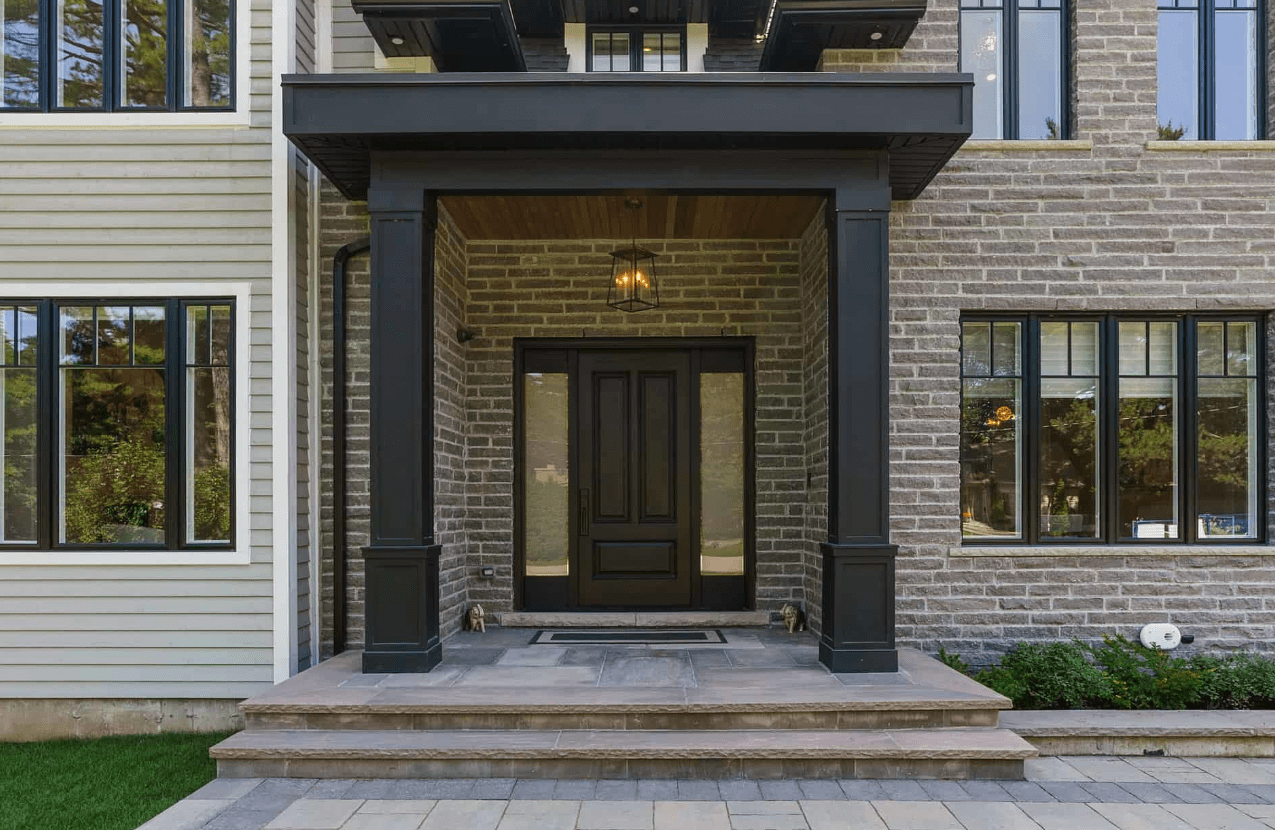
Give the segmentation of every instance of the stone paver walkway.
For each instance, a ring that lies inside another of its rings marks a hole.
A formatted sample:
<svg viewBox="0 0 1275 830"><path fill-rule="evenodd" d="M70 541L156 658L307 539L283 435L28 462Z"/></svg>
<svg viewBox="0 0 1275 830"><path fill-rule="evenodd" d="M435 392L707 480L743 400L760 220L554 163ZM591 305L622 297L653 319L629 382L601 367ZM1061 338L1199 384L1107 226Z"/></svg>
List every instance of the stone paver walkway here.
<svg viewBox="0 0 1275 830"><path fill-rule="evenodd" d="M1028 781L923 781L901 780L792 781L732 781L415 780L217 779L144 826L144 830L1272 830L1275 826L1275 759L1143 757L1063 757L1028 761Z"/></svg>

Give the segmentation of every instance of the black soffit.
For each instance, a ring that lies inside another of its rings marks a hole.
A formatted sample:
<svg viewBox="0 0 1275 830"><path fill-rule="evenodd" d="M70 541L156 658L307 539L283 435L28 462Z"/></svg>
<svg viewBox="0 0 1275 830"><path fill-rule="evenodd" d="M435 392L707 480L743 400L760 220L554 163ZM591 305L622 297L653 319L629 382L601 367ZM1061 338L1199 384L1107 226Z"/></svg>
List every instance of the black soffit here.
<svg viewBox="0 0 1275 830"><path fill-rule="evenodd" d="M439 72L500 72L525 71L526 65L508 0L353 0L353 9L360 14L378 46L386 57L432 57Z"/></svg>
<svg viewBox="0 0 1275 830"><path fill-rule="evenodd" d="M366 200L374 153L391 151L504 150L888 150L889 177L894 199L914 199L971 134L973 80L969 74L706 73L658 75L638 73L386 74L284 75L284 133L350 200Z"/></svg>
<svg viewBox="0 0 1275 830"><path fill-rule="evenodd" d="M824 49L898 49L904 46L926 11L926 0L776 0L760 66L761 71L815 71Z"/></svg>

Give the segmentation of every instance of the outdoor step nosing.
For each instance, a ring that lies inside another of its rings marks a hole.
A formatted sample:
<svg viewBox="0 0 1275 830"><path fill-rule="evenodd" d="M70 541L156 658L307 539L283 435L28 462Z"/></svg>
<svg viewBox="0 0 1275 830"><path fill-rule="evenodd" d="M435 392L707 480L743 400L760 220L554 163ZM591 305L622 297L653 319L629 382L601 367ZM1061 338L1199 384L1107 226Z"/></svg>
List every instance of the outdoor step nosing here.
<svg viewBox="0 0 1275 830"><path fill-rule="evenodd" d="M1038 756L1036 749L1014 749L859 748L762 747L726 750L707 747L672 749L644 748L568 748L554 747L536 748L407 748L370 750L365 748L308 748L288 749L262 748L211 749L210 757L219 760L259 760L282 759L335 760L476 760L508 759L547 760L608 760L627 759L650 760L734 759L857 760L862 759L885 760L1019 760Z"/></svg>
<svg viewBox="0 0 1275 830"><path fill-rule="evenodd" d="M573 703L539 704L472 704L464 705L451 703L389 704L350 704L242 703L238 708L245 714L463 714L488 715L591 714L754 714L807 712L972 711L1004 711L1012 708L1010 701L984 700L955 700L941 702L917 701L872 702L822 701L781 703L771 702L716 704L698 703L671 704Z"/></svg>

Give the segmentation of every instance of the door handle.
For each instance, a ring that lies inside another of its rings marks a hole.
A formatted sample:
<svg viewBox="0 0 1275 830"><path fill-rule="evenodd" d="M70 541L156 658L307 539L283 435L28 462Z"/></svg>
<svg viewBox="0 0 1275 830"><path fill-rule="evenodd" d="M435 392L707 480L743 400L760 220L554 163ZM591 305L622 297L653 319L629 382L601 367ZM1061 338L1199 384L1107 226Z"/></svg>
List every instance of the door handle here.
<svg viewBox="0 0 1275 830"><path fill-rule="evenodd" d="M582 488L579 492L578 500L579 518L579 535L586 536L589 534L589 490Z"/></svg>

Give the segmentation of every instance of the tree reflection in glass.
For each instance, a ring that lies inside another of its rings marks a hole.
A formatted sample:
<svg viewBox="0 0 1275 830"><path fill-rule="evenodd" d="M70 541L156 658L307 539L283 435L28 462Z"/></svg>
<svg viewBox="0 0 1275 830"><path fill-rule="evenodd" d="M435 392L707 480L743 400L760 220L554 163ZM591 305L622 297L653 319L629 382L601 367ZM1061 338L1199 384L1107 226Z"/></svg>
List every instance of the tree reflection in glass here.
<svg viewBox="0 0 1275 830"><path fill-rule="evenodd" d="M229 0L184 0L184 29L183 105L191 107L229 107L231 103L231 60L232 6Z"/></svg>
<svg viewBox="0 0 1275 830"><path fill-rule="evenodd" d="M526 373L523 379L524 464L524 504L523 523L525 576L567 576L569 572L568 555L569 534L568 377L567 373Z"/></svg>
<svg viewBox="0 0 1275 830"><path fill-rule="evenodd" d="M1258 448L1257 326L1251 322L1201 322L1197 326L1198 362L1197 412L1198 470L1196 487L1198 507L1197 530L1199 537L1256 537L1258 520L1257 504Z"/></svg>
<svg viewBox="0 0 1275 830"><path fill-rule="evenodd" d="M965 538L1018 538L1022 535L1021 510L1022 498L1021 427L1022 395L1021 324L1017 322L969 322L962 325L962 407L961 438L962 531Z"/></svg>
<svg viewBox="0 0 1275 830"><path fill-rule="evenodd" d="M0 4L0 107L34 108L39 106L40 0L6 0Z"/></svg>
<svg viewBox="0 0 1275 830"><path fill-rule="evenodd" d="M1120 535L1124 538L1180 539L1178 511L1179 501L1179 421L1177 367L1177 322L1138 322L1119 323L1119 405L1117 430L1119 446L1118 478Z"/></svg>
<svg viewBox="0 0 1275 830"><path fill-rule="evenodd" d="M167 28L168 16L166 0L121 0L121 24L122 53L119 101L121 106L128 108L165 108L167 104L168 33Z"/></svg>
<svg viewBox="0 0 1275 830"><path fill-rule="evenodd" d="M165 495L166 372L161 368L139 366L132 358L131 308L125 307L61 307L60 399L60 541L72 544L126 543L159 544L164 543Z"/></svg>
<svg viewBox="0 0 1275 830"><path fill-rule="evenodd" d="M1100 519L1098 475L1099 347L1097 322L1079 321L1075 322L1042 322L1040 338L1041 361L1040 468L1040 535L1054 537L1093 538L1099 535Z"/></svg>
<svg viewBox="0 0 1275 830"><path fill-rule="evenodd" d="M0 335L3 345L0 355L0 432L3 436L1 476L3 498L0 502L0 543L36 542L36 349L36 313L34 307L0 306Z"/></svg>
<svg viewBox="0 0 1275 830"><path fill-rule="evenodd" d="M231 384L229 346L230 336L230 306L193 305L186 307L186 540L190 542L229 542L231 529Z"/></svg>
<svg viewBox="0 0 1275 830"><path fill-rule="evenodd" d="M70 108L102 108L104 104L103 63L104 12L101 0L60 0L55 5L58 15L55 22L57 71L56 106Z"/></svg>

